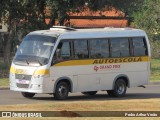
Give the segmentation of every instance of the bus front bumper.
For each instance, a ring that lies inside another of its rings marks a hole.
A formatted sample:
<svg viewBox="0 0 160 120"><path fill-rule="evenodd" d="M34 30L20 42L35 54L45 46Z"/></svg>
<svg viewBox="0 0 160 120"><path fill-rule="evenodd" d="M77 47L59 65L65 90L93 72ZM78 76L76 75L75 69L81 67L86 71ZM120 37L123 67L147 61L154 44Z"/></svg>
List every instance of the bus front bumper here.
<svg viewBox="0 0 160 120"><path fill-rule="evenodd" d="M40 78L36 79L32 77L32 79L30 80L23 80L15 79L15 76L12 74L10 74L10 90L22 92L37 93L44 93L43 88L43 78Z"/></svg>

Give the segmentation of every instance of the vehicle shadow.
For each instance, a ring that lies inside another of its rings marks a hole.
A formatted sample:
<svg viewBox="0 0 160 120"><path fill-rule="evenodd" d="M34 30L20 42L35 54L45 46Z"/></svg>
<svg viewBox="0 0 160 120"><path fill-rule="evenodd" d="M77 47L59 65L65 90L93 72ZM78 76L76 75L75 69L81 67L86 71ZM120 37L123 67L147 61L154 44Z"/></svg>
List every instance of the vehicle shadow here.
<svg viewBox="0 0 160 120"><path fill-rule="evenodd" d="M123 97L118 97L120 98L113 97L109 97L108 94L97 94L93 96L91 96L83 95L79 94L72 96L69 95L67 99L65 100L62 101L91 101L95 100L100 101L106 100L104 101L109 100L107 101L112 100L127 100L142 99L147 99L156 98L160 98L160 93L128 93ZM59 101L57 100L56 100L52 97L54 96L48 97L38 97L40 96L36 97L35 95L35 97L31 99L35 100L39 100L52 101Z"/></svg>

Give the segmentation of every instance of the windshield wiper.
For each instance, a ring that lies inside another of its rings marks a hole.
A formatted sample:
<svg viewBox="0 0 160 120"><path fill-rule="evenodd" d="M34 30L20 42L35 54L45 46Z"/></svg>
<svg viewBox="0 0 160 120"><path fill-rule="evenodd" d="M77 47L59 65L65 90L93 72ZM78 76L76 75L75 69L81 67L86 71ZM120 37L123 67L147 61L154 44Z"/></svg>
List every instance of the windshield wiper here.
<svg viewBox="0 0 160 120"><path fill-rule="evenodd" d="M29 63L27 59L25 59L26 62L29 66Z"/></svg>
<svg viewBox="0 0 160 120"><path fill-rule="evenodd" d="M43 65L38 58L37 60L41 67Z"/></svg>

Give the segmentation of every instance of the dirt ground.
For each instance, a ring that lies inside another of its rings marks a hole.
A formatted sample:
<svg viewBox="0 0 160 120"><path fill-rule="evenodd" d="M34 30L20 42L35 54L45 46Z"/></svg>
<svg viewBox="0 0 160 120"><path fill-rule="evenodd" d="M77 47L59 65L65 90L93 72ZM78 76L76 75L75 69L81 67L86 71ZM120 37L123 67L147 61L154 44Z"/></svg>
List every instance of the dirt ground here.
<svg viewBox="0 0 160 120"><path fill-rule="evenodd" d="M160 119L156 117L155 118L149 117L125 117L121 117L121 118L114 116L116 117L96 117L97 112L94 113L96 114L88 112L88 116L90 117L83 117L83 112L86 114L87 111L114 111L120 111L118 112L125 111L160 111L160 98L155 98L157 99L144 99L124 100L100 100L86 101L88 100L80 101L53 101L55 102L50 101L43 103L32 104L12 105L1 105L0 107L0 111L24 111L58 111L60 116L62 116L63 117L59 117L49 118L50 117L44 118L40 118L40 120L46 119L48 120L52 119L59 120L57 119L66 120L70 119L87 120L102 120L108 120L121 119L121 120L125 119L132 120L136 119L141 120L141 119L146 120L154 119L156 120ZM16 120L21 120L18 118L16 118ZM6 119L5 117L5 120L9 120L11 119ZM76 111L81 111L80 113ZM26 120L28 120L27 117Z"/></svg>

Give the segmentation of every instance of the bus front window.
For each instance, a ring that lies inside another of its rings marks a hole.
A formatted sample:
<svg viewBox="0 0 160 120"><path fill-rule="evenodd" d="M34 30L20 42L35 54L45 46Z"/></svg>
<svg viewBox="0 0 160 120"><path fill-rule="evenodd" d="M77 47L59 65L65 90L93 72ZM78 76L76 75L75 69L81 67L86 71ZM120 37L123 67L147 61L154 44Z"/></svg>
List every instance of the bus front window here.
<svg viewBox="0 0 160 120"><path fill-rule="evenodd" d="M56 40L56 38L54 37L42 35L27 35L24 39L17 51L16 55L14 59L14 63L20 65L38 66L40 66L48 64L49 59L54 46L54 44Z"/></svg>

